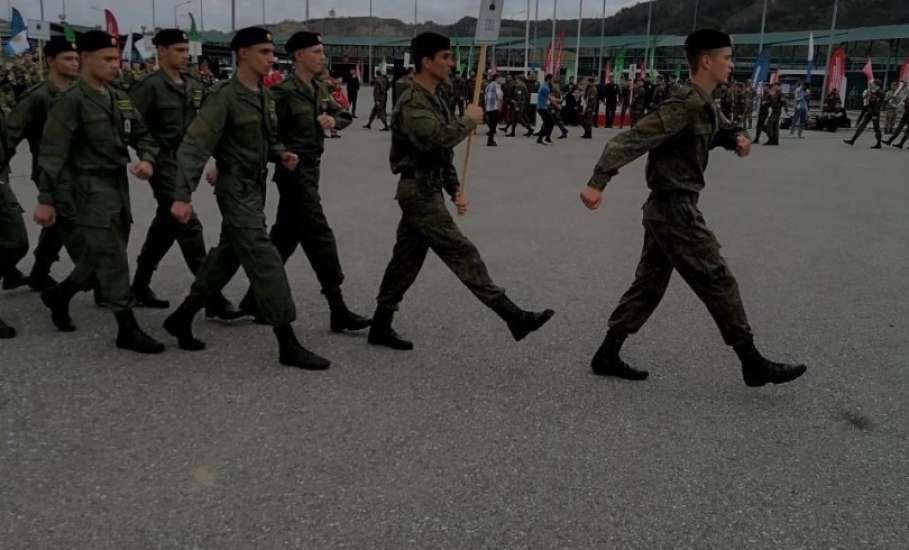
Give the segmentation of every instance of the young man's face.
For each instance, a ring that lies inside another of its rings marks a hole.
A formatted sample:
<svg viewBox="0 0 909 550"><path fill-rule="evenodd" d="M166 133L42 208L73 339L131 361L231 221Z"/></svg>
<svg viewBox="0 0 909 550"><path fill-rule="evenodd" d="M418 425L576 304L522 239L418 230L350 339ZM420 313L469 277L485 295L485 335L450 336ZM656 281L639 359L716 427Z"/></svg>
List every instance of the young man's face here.
<svg viewBox="0 0 909 550"><path fill-rule="evenodd" d="M190 57L189 52L189 43L178 43L163 47L158 47L158 54L161 63L172 69L184 71L188 65Z"/></svg>
<svg viewBox="0 0 909 550"><path fill-rule="evenodd" d="M312 74L320 74L324 69L324 46L320 44L308 48L297 50L294 55L294 59L298 63L308 72ZM352 76L355 73L351 72Z"/></svg>
<svg viewBox="0 0 909 550"><path fill-rule="evenodd" d="M422 58L423 67L423 71L431 75L436 79L441 81L448 78L454 65L453 55L451 50L443 50L436 53L432 58L426 57Z"/></svg>
<svg viewBox="0 0 909 550"><path fill-rule="evenodd" d="M79 60L79 55L75 52L63 52L47 59L49 70L52 72L68 78L77 78L80 69Z"/></svg>
<svg viewBox="0 0 909 550"><path fill-rule="evenodd" d="M703 71L717 84L727 82L734 67L733 60L733 51L731 47L727 47L703 52L699 57L699 72Z"/></svg>
<svg viewBox="0 0 909 550"><path fill-rule="evenodd" d="M81 54L81 61L83 69L87 74L105 83L109 83L115 80L119 74L120 64L120 54L119 49L115 47L111 47L91 52Z"/></svg>
<svg viewBox="0 0 909 550"><path fill-rule="evenodd" d="M273 45L268 43L263 43L244 48L239 48L237 58L240 61L256 74L260 76L266 76L270 71L274 63L274 55L275 49Z"/></svg>

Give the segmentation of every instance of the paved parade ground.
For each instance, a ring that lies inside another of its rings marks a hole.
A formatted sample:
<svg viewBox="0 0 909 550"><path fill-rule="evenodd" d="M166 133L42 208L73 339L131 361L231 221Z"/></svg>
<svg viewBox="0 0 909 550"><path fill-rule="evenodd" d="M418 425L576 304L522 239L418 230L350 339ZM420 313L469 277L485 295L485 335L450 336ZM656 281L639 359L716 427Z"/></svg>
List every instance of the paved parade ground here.
<svg viewBox="0 0 909 550"><path fill-rule="evenodd" d="M649 381L638 383L595 377L587 364L604 335L608 315L630 283L642 244L640 207L646 196L642 160L628 167L608 186L601 211L588 212L577 197L612 130L595 130L593 140L580 140L577 127L570 138L542 148L531 139L498 137L499 148L476 147L470 184L471 212L458 221L482 253L493 277L521 307L557 310L553 322L517 345L502 322L480 304L432 254L396 320L396 329L416 342L415 352L368 347L365 334L330 334L327 307L302 250L287 263L304 345L334 361L326 373L279 367L273 335L267 326L197 320L196 333L209 344L201 354L181 351L161 327L167 311L139 309L136 316L149 333L168 344L165 355L143 356L115 349L115 321L84 292L73 301L74 333L57 333L37 294L25 288L0 295L1 317L19 330L19 338L0 342L0 547L122 549L744 548L903 549L909 539L909 178L909 151L871 151L868 133L853 149L840 142L847 135L808 133L805 140L782 139L781 148L756 147L748 160L714 150L700 205L737 277L759 348L771 358L804 361L810 370L794 384L753 389L744 386L735 354L725 346L704 307L677 275L651 322L622 351L628 363L652 371ZM360 105L360 117L340 140L328 140L321 179L326 212L336 233L347 278L344 287L350 308L370 315L400 217L388 164L389 134L361 129L369 105ZM151 283L175 307L193 280L175 246ZM154 211L154 201L146 183L133 181L132 267ZM25 149L14 159L12 184L27 213L32 247L38 234L30 220L36 193L26 175L30 160ZM209 186L203 183L194 198L210 247L218 240L220 218ZM247 286L241 273L225 291L236 304ZM52 271L61 280L72 263L65 257ZM267 213L272 220L277 196L272 185ZM31 253L19 267L31 268Z"/></svg>

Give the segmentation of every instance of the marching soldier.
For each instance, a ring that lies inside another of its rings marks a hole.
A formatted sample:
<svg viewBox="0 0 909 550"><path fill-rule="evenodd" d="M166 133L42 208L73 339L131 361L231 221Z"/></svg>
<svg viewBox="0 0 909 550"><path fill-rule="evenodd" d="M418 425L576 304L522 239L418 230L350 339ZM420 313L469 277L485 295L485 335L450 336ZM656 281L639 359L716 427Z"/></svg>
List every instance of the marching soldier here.
<svg viewBox="0 0 909 550"><path fill-rule="evenodd" d="M554 314L551 309L540 313L523 311L507 298L504 291L493 283L476 248L460 231L445 206L442 194L443 189L451 195L459 213L465 213L467 208L453 163L453 148L475 129L484 116L478 105L467 106L467 117L455 119L451 111L442 105L436 93L437 84L446 78L453 64L450 40L445 36L429 32L418 35L411 41L411 50L417 71L414 81L399 99L392 116L392 144L390 159L392 172L401 176L396 197L402 210L394 252L380 286L377 309L369 335L369 343L409 351L414 345L400 337L392 328L393 316L408 289L415 280L430 249L434 251L477 298L497 313L507 324L515 340L520 340L546 323Z"/></svg>
<svg viewBox="0 0 909 550"><path fill-rule="evenodd" d="M26 91L12 110L7 120L7 144L11 158L22 139L28 142L32 159L31 177L35 184L39 184L39 171L40 146L45 123L53 103L75 81L79 73L79 58L75 45L60 37L55 37L44 45L44 54L48 69L48 79ZM42 291L58 283L49 275L52 264L58 260L61 249L66 245L73 261L77 260L84 250L84 244L76 231L74 214L67 184L59 183L57 191L57 223L42 229L34 252L35 260L27 282L34 291Z"/></svg>
<svg viewBox="0 0 909 550"><path fill-rule="evenodd" d="M370 129L372 122L377 118L382 122L383 126L382 131L389 131L387 122L386 113L389 84L387 78L381 70L377 69L373 85L373 90L374 104L367 123L363 128Z"/></svg>
<svg viewBox="0 0 909 550"><path fill-rule="evenodd" d="M904 98L903 114L901 118L889 140L884 142L891 146L902 149L909 136L909 94ZM904 129L906 130L902 140L901 140L899 144L894 144L895 140L900 136Z"/></svg>
<svg viewBox="0 0 909 550"><path fill-rule="evenodd" d="M597 112L599 97L594 77L588 77L588 82L584 94L585 102L583 120L584 133L582 136L583 139L592 139L592 129Z"/></svg>
<svg viewBox="0 0 909 550"><path fill-rule="evenodd" d="M28 242L27 231L22 216L23 211L17 200L9 182L9 160L8 153L9 149L6 139L4 115L0 111L0 278L6 279L12 273L21 277L16 268L17 263L28 253ZM0 319L0 339L7 339L16 337L16 330Z"/></svg>
<svg viewBox="0 0 909 550"><path fill-rule="evenodd" d="M297 168L298 157L276 139L277 115L274 101L261 81L274 64L274 47L271 34L263 28L249 27L236 32L230 44L238 62L234 78L215 85L190 126L177 152L178 173L172 199L171 213L180 223L187 223L192 217L191 195L197 186L208 159L214 154L218 171L215 193L222 216L221 241L210 252L198 273L187 297L176 311L165 320L164 329L177 338L181 349L196 351L204 349L206 344L194 337L192 329L193 318L216 293L220 292L239 268L243 268L250 282L262 320L273 327L278 343L280 364L309 369L326 369L331 363L299 345L292 326L297 314L280 254L266 234L264 213L267 167L269 161L278 163L291 172Z"/></svg>
<svg viewBox="0 0 909 550"><path fill-rule="evenodd" d="M131 96L135 107L143 117L160 148L155 172L150 181L157 207L138 258L131 291L138 304L149 308L168 309L171 303L159 298L149 286L154 272L174 243L178 244L191 273L197 274L207 254L202 225L194 212L186 223L179 223L170 214L178 170L176 153L185 134L201 106L205 93L205 87L201 82L186 71L189 60L189 39L184 31L177 29L163 29L154 36L153 43L157 49L160 69L141 78L131 86ZM206 305L206 313L208 317L230 320L244 316L219 292L215 292Z"/></svg>
<svg viewBox="0 0 909 550"><path fill-rule="evenodd" d="M691 71L691 86L682 88L629 131L621 134L608 143L587 185L581 193L582 202L590 210L598 209L602 201L602 191L620 168L649 152L646 175L651 194L643 208L644 248L634 281L610 317L608 333L590 364L595 374L635 380L647 379L648 372L631 368L618 354L626 338L640 329L659 304L667 288L673 271L677 271L705 304L719 327L725 343L733 348L741 360L744 381L749 387L788 382L802 375L807 368L803 365L787 365L765 359L756 348L735 279L720 254L718 240L708 228L697 205L699 194L704 189L704 174L710 148L721 146L744 157L750 152L750 139L741 128L723 128L711 93L716 86L725 81L732 69L732 44L728 34L704 29L688 36L685 47Z"/></svg>
<svg viewBox="0 0 909 550"><path fill-rule="evenodd" d="M767 98L768 107L768 113L764 128L768 136L768 140L764 145L775 146L779 146L779 141L780 119L784 110L788 111L787 101L781 92L779 82L775 82L770 87L770 92Z"/></svg>
<svg viewBox="0 0 909 550"><path fill-rule="evenodd" d="M742 92L744 107L744 128L750 130L753 126L753 112L754 92L752 80L748 80Z"/></svg>
<svg viewBox="0 0 909 550"><path fill-rule="evenodd" d="M881 111L884 101L884 94L876 80L871 80L867 92L867 105L858 123L854 136L850 139L845 139L844 142L852 147L864 131L870 121L873 123L875 134L876 142L872 149L881 149L882 136L880 124L880 117Z"/></svg>
<svg viewBox="0 0 909 550"><path fill-rule="evenodd" d="M637 79L635 82L631 95L629 112L630 114L630 125L634 126L644 113L646 104L646 89L643 80Z"/></svg>
<svg viewBox="0 0 909 550"><path fill-rule="evenodd" d="M42 300L51 311L52 319L59 330L66 332L75 330L69 311L69 302L77 291L90 289L96 280L101 292L114 314L119 327L116 343L120 348L142 353L161 353L165 347L139 329L130 305L129 272L127 249L131 218L127 169L130 158L127 146L134 148L140 160L130 167L130 173L145 181L153 175L158 148L128 96L112 86L119 68L119 39L101 31L87 31L77 41L81 65L81 78L59 97L49 112L40 149L39 164L41 168L39 201L34 218L43 227L55 222L55 193L64 180L71 180L77 226L85 241L85 250L68 278L42 293Z"/></svg>
<svg viewBox="0 0 909 550"><path fill-rule="evenodd" d="M330 327L333 333L367 328L371 321L350 311L344 301L341 288L344 277L333 232L324 214L319 193L319 173L321 156L324 150L324 130L341 130L352 122L352 115L343 109L332 99L327 84L318 77L324 69L324 49L320 34L304 30L293 35L285 45L286 53L294 61L294 70L291 76L269 91L275 99L278 118L278 137L287 149L300 157L295 171L277 165L274 178L280 194L276 221L271 230L271 240L285 262L300 245L316 273L330 308ZM257 309L252 288L241 303L241 309L256 314Z"/></svg>
<svg viewBox="0 0 909 550"><path fill-rule="evenodd" d="M762 84L762 93L760 96L760 103L759 107L756 134L754 138L754 143L760 143L761 134L766 131L766 127L767 117L769 116L771 103L770 90L766 84Z"/></svg>
<svg viewBox="0 0 909 550"><path fill-rule="evenodd" d="M513 114L511 121L510 132L505 136L514 137L517 126L520 125L526 129L525 137L533 136L534 130L527 119L527 113L530 100L530 94L523 75L519 75L516 79L512 101L511 111ZM463 116L463 109L460 115Z"/></svg>

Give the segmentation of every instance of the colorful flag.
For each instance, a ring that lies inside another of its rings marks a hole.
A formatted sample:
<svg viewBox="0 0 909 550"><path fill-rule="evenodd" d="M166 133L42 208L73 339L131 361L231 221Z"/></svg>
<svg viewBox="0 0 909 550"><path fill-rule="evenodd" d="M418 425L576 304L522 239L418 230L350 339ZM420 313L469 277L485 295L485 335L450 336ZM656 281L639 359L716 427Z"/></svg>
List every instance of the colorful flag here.
<svg viewBox="0 0 909 550"><path fill-rule="evenodd" d="M772 84L781 82L780 81L780 70L778 69L772 74L774 75L771 75L769 83Z"/></svg>
<svg viewBox="0 0 909 550"><path fill-rule="evenodd" d="M624 73L625 67L625 56L626 52L625 48L621 48L615 57L614 70L614 82L620 82Z"/></svg>
<svg viewBox="0 0 909 550"><path fill-rule="evenodd" d="M903 82L909 82L909 58L908 56L902 65L899 75L899 80Z"/></svg>
<svg viewBox="0 0 909 550"><path fill-rule="evenodd" d="M762 83L768 81L770 68L770 50L765 48L761 50L755 64L752 82L753 87L757 88Z"/></svg>
<svg viewBox="0 0 909 550"><path fill-rule="evenodd" d="M10 39L4 48L4 54L9 57L13 57L21 54L29 50L30 46L28 40L26 23L17 8L12 8L12 16L10 26Z"/></svg>
<svg viewBox="0 0 909 550"><path fill-rule="evenodd" d="M76 41L76 37L75 32L72 28L66 21L62 22L64 33L65 38L68 42L73 43Z"/></svg>
<svg viewBox="0 0 909 550"><path fill-rule="evenodd" d="M191 23L191 28L188 34L188 37L191 42L196 42L200 41L200 35L197 28L196 21L192 13L188 13Z"/></svg>
<svg viewBox="0 0 909 550"><path fill-rule="evenodd" d="M134 43L133 33L131 28L122 52L121 59L123 61L131 63Z"/></svg>
<svg viewBox="0 0 909 550"><path fill-rule="evenodd" d="M814 52L814 39L813 32L809 34L808 57L806 72L806 79L810 81L812 73L813 68Z"/></svg>
<svg viewBox="0 0 909 550"><path fill-rule="evenodd" d="M868 57L866 63L863 68L862 72L866 77L870 81L874 79L872 61L870 57Z"/></svg>
<svg viewBox="0 0 909 550"><path fill-rule="evenodd" d="M827 68L827 89L823 91L825 95L833 90L837 90L842 98L846 97L846 54L844 48L838 48L831 54L830 62Z"/></svg>
<svg viewBox="0 0 909 550"><path fill-rule="evenodd" d="M115 37L120 37L119 33L118 24L116 19L114 15L109 9L104 9L105 23L105 29L107 33Z"/></svg>

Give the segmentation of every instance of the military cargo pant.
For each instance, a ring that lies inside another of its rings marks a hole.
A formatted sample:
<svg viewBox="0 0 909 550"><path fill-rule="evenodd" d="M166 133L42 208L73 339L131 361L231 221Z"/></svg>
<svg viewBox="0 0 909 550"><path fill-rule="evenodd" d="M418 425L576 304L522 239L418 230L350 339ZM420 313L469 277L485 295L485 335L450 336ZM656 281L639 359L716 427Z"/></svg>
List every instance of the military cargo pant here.
<svg viewBox="0 0 909 550"><path fill-rule="evenodd" d="M758 143L760 139L762 133L766 132L766 124L768 113L763 111L758 113L758 118L755 137L754 142Z"/></svg>
<svg viewBox="0 0 909 550"><path fill-rule="evenodd" d="M588 108L584 110L583 121L583 127L586 134L590 134L594 125L594 118L596 114L595 110L592 108Z"/></svg>
<svg viewBox="0 0 909 550"><path fill-rule="evenodd" d="M869 123L869 122L873 122L873 126L877 142L880 142L882 138L882 134L880 124L880 114L874 114L866 109L861 118L858 124L854 135L851 141L857 141L864 131Z"/></svg>
<svg viewBox="0 0 909 550"><path fill-rule="evenodd" d="M909 138L909 111L907 111L901 118L898 124L891 137L890 142L891 143L895 142L899 137L905 128L906 131L900 144L904 144Z"/></svg>
<svg viewBox="0 0 909 550"><path fill-rule="evenodd" d="M279 165L276 169L275 178L280 195L275 224L271 228L270 238L285 263L300 244L324 291L332 291L339 288L344 280L344 276L340 263L336 241L323 210L319 190L320 169L318 160L301 158L297 170L292 172Z"/></svg>
<svg viewBox="0 0 909 550"><path fill-rule="evenodd" d="M386 107L386 101L376 101L372 109L368 120L367 125L371 125L373 121L377 118L382 122L384 126L387 126Z"/></svg>
<svg viewBox="0 0 909 550"><path fill-rule="evenodd" d="M32 273L39 275L47 275L51 268L52 264L60 259L59 254L64 247L65 243L65 239L60 225L55 223L54 225L42 228L33 254L35 258Z"/></svg>
<svg viewBox="0 0 909 550"><path fill-rule="evenodd" d="M446 208L441 192L430 192L419 189L420 183L415 180L402 180L399 188L398 199L402 215L397 231L397 238L392 257L386 269L377 298L378 306L384 309L396 310L419 273L430 249L438 256L468 289L485 305L494 309L505 297L504 290L494 284L478 251L468 238L462 234Z"/></svg>
<svg viewBox="0 0 909 550"><path fill-rule="evenodd" d="M765 145L779 145L780 115L781 114L770 114L765 124L765 131L768 136L768 140Z"/></svg>
<svg viewBox="0 0 909 550"><path fill-rule="evenodd" d="M19 261L27 254L29 246L27 232L22 216L23 211L18 202L8 182L0 178L0 279L16 268Z"/></svg>
<svg viewBox="0 0 909 550"><path fill-rule="evenodd" d="M697 194L662 197L652 194L644 206L643 221L645 237L642 255L632 284L609 319L609 332L621 338L635 333L643 326L660 302L668 286L673 270L677 271L706 306L718 327L726 344L732 346L751 342L753 338L740 296L736 280L719 252L720 244L710 230L697 206Z"/></svg>
<svg viewBox="0 0 909 550"><path fill-rule="evenodd" d="M511 110L513 114L510 125L510 133L515 133L517 126L519 125L529 131L533 130L527 120L526 111L527 110L515 103L513 105Z"/></svg>

